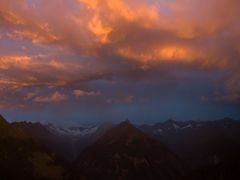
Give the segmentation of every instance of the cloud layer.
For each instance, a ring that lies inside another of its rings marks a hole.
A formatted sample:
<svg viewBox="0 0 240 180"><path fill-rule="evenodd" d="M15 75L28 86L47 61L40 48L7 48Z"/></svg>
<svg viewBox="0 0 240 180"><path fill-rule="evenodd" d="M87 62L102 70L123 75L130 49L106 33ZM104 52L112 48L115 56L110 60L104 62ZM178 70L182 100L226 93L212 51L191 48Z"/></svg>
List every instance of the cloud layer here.
<svg viewBox="0 0 240 180"><path fill-rule="evenodd" d="M238 20L240 13L238 9L240 2L236 0L211 0L205 1L191 0L172 0L168 1L162 0L72 0L68 1L62 0L24 0L20 1L12 0L0 0L0 108L5 109L13 108L18 109L24 109L41 108L50 104L78 104L107 106L123 104L139 104L149 102L162 96L160 92L165 93L171 89L170 99L176 94L182 96L181 91L185 92L193 88L194 81L199 80L199 87L203 89L202 93L195 91L193 98L200 100L204 97L204 102L228 103L240 105L240 75L239 71L240 63L240 24ZM148 89L142 94L142 89L147 85L151 87L156 87L155 93ZM129 87L135 84L131 91L126 91L123 87ZM178 90L180 83L186 85Z"/></svg>

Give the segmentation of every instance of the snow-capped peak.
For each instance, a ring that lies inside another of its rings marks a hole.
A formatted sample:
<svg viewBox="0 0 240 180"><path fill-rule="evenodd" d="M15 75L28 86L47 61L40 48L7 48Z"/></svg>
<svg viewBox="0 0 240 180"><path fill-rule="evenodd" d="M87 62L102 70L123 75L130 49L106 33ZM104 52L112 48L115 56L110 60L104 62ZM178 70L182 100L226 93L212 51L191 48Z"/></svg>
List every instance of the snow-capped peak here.
<svg viewBox="0 0 240 180"><path fill-rule="evenodd" d="M49 129L52 133L60 135L77 136L87 136L91 135L97 131L98 130L98 126L87 128L82 127L66 128L52 126L48 126Z"/></svg>
<svg viewBox="0 0 240 180"><path fill-rule="evenodd" d="M192 128L194 126L191 124L189 124L183 127L181 128L183 129Z"/></svg>

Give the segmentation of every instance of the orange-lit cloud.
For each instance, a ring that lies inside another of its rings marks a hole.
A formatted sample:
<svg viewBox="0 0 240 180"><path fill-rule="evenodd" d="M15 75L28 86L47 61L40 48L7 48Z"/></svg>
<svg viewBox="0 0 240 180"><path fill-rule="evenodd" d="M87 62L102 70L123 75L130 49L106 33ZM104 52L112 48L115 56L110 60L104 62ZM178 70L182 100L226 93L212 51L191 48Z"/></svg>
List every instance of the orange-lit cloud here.
<svg viewBox="0 0 240 180"><path fill-rule="evenodd" d="M164 46L166 47L162 47L146 51L135 52L129 48L123 48L118 50L119 55L124 57L127 58L142 62L147 62L151 61L155 62L160 61L164 61L191 62L196 60L197 59L204 58L199 51L198 53L197 51L187 47L175 46Z"/></svg>
<svg viewBox="0 0 240 180"><path fill-rule="evenodd" d="M83 96L93 98L103 93L96 88L90 91L85 91L81 89L88 89L90 83L99 80L112 82L114 78L121 79L139 79L152 72L157 72L161 77L163 72L167 74L174 74L177 68L186 72L191 71L222 72L222 76L213 83L220 82L223 90L221 97L226 100L238 99L240 87L236 85L239 79L240 37L240 25L238 19L240 14L238 8L240 4L239 0L212 0L206 1L190 0L173 0L169 1L159 0L75 0L71 1L59 0L26 1L0 0L0 85L2 89L1 96L10 90L15 94L22 90L23 101L46 102L54 101L58 103L71 97L76 98ZM37 94L30 88L39 87L43 91L47 89L42 95ZM65 96L59 93L61 88L69 93ZM132 102L135 96L129 96L125 102ZM166 79L177 78L164 75ZM6 99L3 104L6 108ZM192 75L186 75L186 79ZM233 76L236 81L232 82Z"/></svg>
<svg viewBox="0 0 240 180"><path fill-rule="evenodd" d="M74 96L78 97L89 96L97 96L102 94L100 92L90 91L76 90L73 91Z"/></svg>
<svg viewBox="0 0 240 180"><path fill-rule="evenodd" d="M21 69L25 69L30 66L30 64L31 58L27 56L3 56L1 57L0 58L0 69L5 70L6 70L12 67L16 67Z"/></svg>
<svg viewBox="0 0 240 180"><path fill-rule="evenodd" d="M57 103L67 100L67 96L61 93L57 92L54 93L48 96L43 96L35 97L34 100L35 102L40 103Z"/></svg>

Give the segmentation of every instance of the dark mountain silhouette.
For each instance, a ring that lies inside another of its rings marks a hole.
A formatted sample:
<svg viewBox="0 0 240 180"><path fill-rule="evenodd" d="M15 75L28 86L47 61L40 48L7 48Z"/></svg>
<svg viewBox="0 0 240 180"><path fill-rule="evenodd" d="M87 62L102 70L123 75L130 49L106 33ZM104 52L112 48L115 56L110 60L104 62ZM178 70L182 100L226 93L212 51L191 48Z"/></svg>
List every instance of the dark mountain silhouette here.
<svg viewBox="0 0 240 180"><path fill-rule="evenodd" d="M132 179L154 179L175 180L180 179L183 174L183 169L181 164L175 155L172 153L156 140L149 137L133 126L133 125L126 121L111 129L107 132L91 146L84 151L76 162L74 174L75 174L77 179L125 179L123 180Z"/></svg>
<svg viewBox="0 0 240 180"><path fill-rule="evenodd" d="M63 168L59 165L57 165L57 160L53 154L49 152L42 146L34 142L31 137L30 137L22 131L16 128L12 125L7 122L1 115L0 117L0 168L1 170L0 175L0 179L61 179L63 176Z"/></svg>
<svg viewBox="0 0 240 180"><path fill-rule="evenodd" d="M62 128L56 127L50 124L46 125L39 123L22 122L12 123L8 123L0 114L0 179L72 179L82 179L86 180L99 179L120 179L124 180L133 179L145 179L150 180L160 179L169 180L167 179L198 180L202 179L209 180L219 180L240 179L240 122L227 118L215 121L199 122L192 121L182 122L171 120L153 125L143 125L136 128L128 121L122 123L118 125L114 125L110 123L105 123L99 126Z"/></svg>
<svg viewBox="0 0 240 180"><path fill-rule="evenodd" d="M26 134L22 131L12 127L5 119L1 114L0 117L0 132L1 136L0 137L1 139L12 138L22 139L26 138Z"/></svg>
<svg viewBox="0 0 240 180"><path fill-rule="evenodd" d="M172 120L150 126L149 125L145 125L138 127L148 134L158 139L162 143L175 153L176 153L188 168L191 175L190 175L184 179L210 179L214 180L231 179L236 179L236 177L240 178L239 174L240 170L240 121L235 121L229 118L219 120L215 121L199 122L190 121L186 122L177 122Z"/></svg>

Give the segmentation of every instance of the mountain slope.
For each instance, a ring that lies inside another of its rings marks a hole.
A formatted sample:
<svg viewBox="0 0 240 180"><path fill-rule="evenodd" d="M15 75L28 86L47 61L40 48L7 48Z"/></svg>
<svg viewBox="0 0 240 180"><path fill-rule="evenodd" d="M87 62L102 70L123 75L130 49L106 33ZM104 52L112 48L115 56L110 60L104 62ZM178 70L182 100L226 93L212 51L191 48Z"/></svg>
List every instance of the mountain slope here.
<svg viewBox="0 0 240 180"><path fill-rule="evenodd" d="M56 127L51 124L45 125L40 123L24 122L15 122L10 125L12 125L32 138L38 143L42 144L49 149L54 152L60 157L68 161L74 161L85 148L90 145L94 143L102 134L114 125L110 123L104 123L100 126L86 127L78 127L64 128Z"/></svg>
<svg viewBox="0 0 240 180"><path fill-rule="evenodd" d="M55 156L49 152L42 146L33 141L29 136L22 131L16 128L12 125L7 122L1 115L0 118L0 167L1 171L0 175L0 179L63 179L63 168L59 165L57 163Z"/></svg>
<svg viewBox="0 0 240 180"><path fill-rule="evenodd" d="M32 138L36 143L41 144L50 150L54 152L55 152L55 154L64 159L72 159L73 155L73 149L72 145L73 143L73 139L67 135L65 136L52 132L49 128L49 127L44 125L40 123L22 122L16 122L12 124L15 128L16 128L22 131Z"/></svg>
<svg viewBox="0 0 240 180"><path fill-rule="evenodd" d="M5 119L1 114L0 116L0 137L1 139L8 138L16 138L21 139L26 138L26 134L22 131L12 127Z"/></svg>
<svg viewBox="0 0 240 180"><path fill-rule="evenodd" d="M178 179L182 176L183 172L181 164L176 157L157 141L147 136L128 122L124 122L106 132L96 143L85 150L76 162L75 174L77 179L125 179L123 180L132 179L147 179L149 180L154 179L174 180Z"/></svg>
<svg viewBox="0 0 240 180"><path fill-rule="evenodd" d="M146 133L154 137L166 146L172 151L177 154L186 165L193 169L196 169L203 166L213 165L217 162L223 161L230 156L235 154L239 154L240 150L240 121L235 121L229 118L224 119L215 121L199 122L190 121L186 122L179 122L171 120L161 123L156 124L151 126L149 125L140 126L139 128Z"/></svg>

